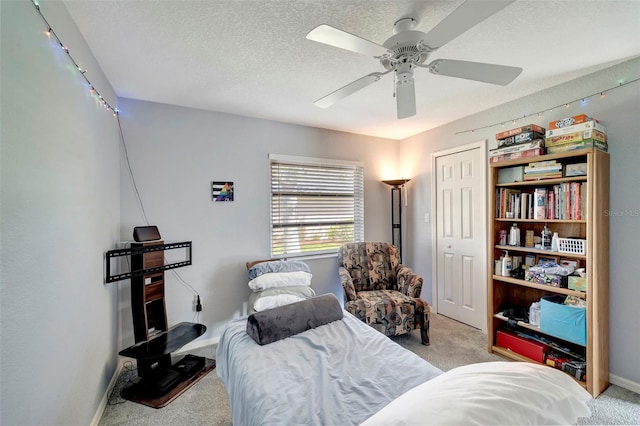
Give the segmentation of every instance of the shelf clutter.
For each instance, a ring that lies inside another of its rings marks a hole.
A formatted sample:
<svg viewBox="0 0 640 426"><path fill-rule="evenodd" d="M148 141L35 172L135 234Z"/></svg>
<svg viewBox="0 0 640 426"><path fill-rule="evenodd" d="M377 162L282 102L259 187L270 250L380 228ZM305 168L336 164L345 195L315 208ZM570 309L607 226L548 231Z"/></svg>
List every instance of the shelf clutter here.
<svg viewBox="0 0 640 426"><path fill-rule="evenodd" d="M489 160L494 212L490 225L492 254L489 278L488 310L491 314L488 333L488 350L507 358L543 364L566 372L581 384L595 397L608 387L608 221L604 214L609 202L609 159L605 127L596 120L585 115L579 115L550 122L547 129L531 124L496 134L497 148L491 151Z"/></svg>

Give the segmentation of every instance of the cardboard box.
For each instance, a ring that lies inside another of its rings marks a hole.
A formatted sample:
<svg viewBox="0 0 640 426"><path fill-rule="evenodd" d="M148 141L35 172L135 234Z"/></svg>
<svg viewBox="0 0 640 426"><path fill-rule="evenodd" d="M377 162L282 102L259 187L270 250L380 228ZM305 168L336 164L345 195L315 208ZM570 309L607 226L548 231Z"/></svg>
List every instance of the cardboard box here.
<svg viewBox="0 0 640 426"><path fill-rule="evenodd" d="M527 131L502 139L497 140L498 148L510 146L517 144L533 141L537 139L544 140L545 136L544 132L540 133L532 131Z"/></svg>
<svg viewBox="0 0 640 426"><path fill-rule="evenodd" d="M583 140L585 141L569 143L561 145L553 146L546 148L548 154L558 153L591 148L595 148L602 151L607 152L608 150L608 144L593 139Z"/></svg>
<svg viewBox="0 0 640 426"><path fill-rule="evenodd" d="M545 358L545 355L549 348L548 345L532 340L521 337L507 330L498 330L496 334L496 343L497 345L538 362L543 363Z"/></svg>
<svg viewBox="0 0 640 426"><path fill-rule="evenodd" d="M587 290L587 282L586 278L583 278L579 276L569 276L568 279L568 288L572 290L584 292L588 291Z"/></svg>
<svg viewBox="0 0 640 426"><path fill-rule="evenodd" d="M547 285L560 288L567 288L567 280L563 276L541 272L528 269L525 273L525 280L537 284L543 285Z"/></svg>
<svg viewBox="0 0 640 426"><path fill-rule="evenodd" d="M573 343L586 346L586 308L563 304L564 296L544 296L540 302L540 330L548 334Z"/></svg>
<svg viewBox="0 0 640 426"><path fill-rule="evenodd" d="M586 176L587 174L587 163L576 163L574 164L567 164L565 167L565 176L569 177L574 176Z"/></svg>
<svg viewBox="0 0 640 426"><path fill-rule="evenodd" d="M565 135L566 134L588 130L597 130L601 132L606 134L606 127L596 121L591 120L585 122L564 127L557 129L546 130L545 137L548 138L555 136Z"/></svg>
<svg viewBox="0 0 640 426"><path fill-rule="evenodd" d="M597 122L598 121L588 116L585 114L581 114L575 116L564 118L550 122L548 126L548 130L558 129L574 125L583 123L589 121L593 121Z"/></svg>
<svg viewBox="0 0 640 426"><path fill-rule="evenodd" d="M526 158L538 156L544 154L544 148L534 148L529 150L500 155L493 155L489 157L490 164L496 164L505 161L522 158Z"/></svg>
<svg viewBox="0 0 640 426"><path fill-rule="evenodd" d="M562 135L550 137L545 140L545 146L548 147L566 144L569 143L580 142L591 139L606 143L607 139L605 134L597 130L586 130L584 131L575 132Z"/></svg>
<svg viewBox="0 0 640 426"><path fill-rule="evenodd" d="M496 140L499 140L529 131L533 131L541 134L545 134L545 129L537 125L533 124L526 125L511 129L506 131L500 132L495 135Z"/></svg>
<svg viewBox="0 0 640 426"><path fill-rule="evenodd" d="M544 139L538 139L536 140L522 143L489 150L489 155L491 156L509 154L515 152L525 151L536 148L544 148L545 144Z"/></svg>
<svg viewBox="0 0 640 426"><path fill-rule="evenodd" d="M523 171L525 166L515 166L513 167L508 167L502 168L498 170L498 184L503 183L522 182L524 179L524 175Z"/></svg>

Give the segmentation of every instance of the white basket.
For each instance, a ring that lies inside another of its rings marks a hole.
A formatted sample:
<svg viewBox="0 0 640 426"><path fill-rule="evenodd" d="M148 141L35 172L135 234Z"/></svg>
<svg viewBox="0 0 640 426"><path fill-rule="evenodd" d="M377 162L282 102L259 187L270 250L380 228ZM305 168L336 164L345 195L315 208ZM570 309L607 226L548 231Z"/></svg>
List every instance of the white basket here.
<svg viewBox="0 0 640 426"><path fill-rule="evenodd" d="M558 238L558 252L575 254L586 255L586 240L579 239L565 238Z"/></svg>

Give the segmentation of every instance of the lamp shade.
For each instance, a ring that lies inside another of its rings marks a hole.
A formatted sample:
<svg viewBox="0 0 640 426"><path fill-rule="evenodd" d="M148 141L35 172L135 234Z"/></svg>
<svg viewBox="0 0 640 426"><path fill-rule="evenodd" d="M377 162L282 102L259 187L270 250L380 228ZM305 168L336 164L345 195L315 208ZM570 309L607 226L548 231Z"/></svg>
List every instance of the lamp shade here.
<svg viewBox="0 0 640 426"><path fill-rule="evenodd" d="M399 186L404 184L410 181L410 179L397 179L395 180L383 180L382 182L388 185L393 186Z"/></svg>

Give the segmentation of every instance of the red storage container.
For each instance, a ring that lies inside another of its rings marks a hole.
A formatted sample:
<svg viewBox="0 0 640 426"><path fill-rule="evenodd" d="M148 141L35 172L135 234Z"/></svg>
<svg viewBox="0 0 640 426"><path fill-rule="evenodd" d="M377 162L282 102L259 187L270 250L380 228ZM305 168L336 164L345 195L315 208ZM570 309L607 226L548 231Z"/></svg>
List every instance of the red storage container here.
<svg viewBox="0 0 640 426"><path fill-rule="evenodd" d="M519 354L538 362L544 363L545 354L549 349L548 345L532 340L521 337L507 330L497 330L496 335L497 345L505 348Z"/></svg>

